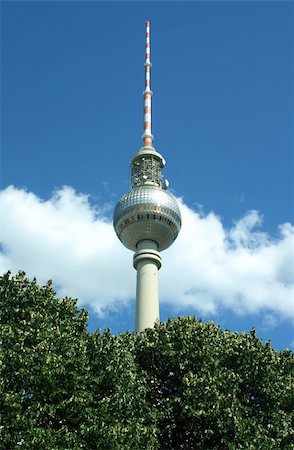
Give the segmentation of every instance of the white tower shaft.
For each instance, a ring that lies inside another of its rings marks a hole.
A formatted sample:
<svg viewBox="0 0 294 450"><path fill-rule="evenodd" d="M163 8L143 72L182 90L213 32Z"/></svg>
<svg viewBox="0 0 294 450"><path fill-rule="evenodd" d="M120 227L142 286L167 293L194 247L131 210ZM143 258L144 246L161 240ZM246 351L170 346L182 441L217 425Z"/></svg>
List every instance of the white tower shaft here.
<svg viewBox="0 0 294 450"><path fill-rule="evenodd" d="M158 271L161 266L161 256L157 250L158 246L154 241L149 240L145 240L138 243L138 250L134 256L134 266L137 271L136 303L136 317L135 328L137 332L140 332L147 328L152 328L157 320L159 320L159 304L158 281Z"/></svg>

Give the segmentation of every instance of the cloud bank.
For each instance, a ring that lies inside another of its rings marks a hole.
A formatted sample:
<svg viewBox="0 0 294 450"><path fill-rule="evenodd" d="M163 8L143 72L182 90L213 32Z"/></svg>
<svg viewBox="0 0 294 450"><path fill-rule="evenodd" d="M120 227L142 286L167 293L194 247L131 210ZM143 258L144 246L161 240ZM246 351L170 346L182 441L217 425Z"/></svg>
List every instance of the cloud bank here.
<svg viewBox="0 0 294 450"><path fill-rule="evenodd" d="M114 233L111 218L107 217L104 205L93 206L86 195L76 193L71 187L64 187L54 192L51 198L45 201L30 192L11 186L0 192L0 272L24 270L30 277L35 276L40 283L52 279L60 296L69 295L77 298L100 315L110 307L118 308L135 296L135 272L132 266L132 253L121 245ZM183 218L183 226L177 241L163 253L163 266L160 272L160 301L168 304L179 312L184 309L203 315L217 314L223 307L239 314L266 312L276 314L283 318L293 317L293 259L294 227L288 223L280 225L278 238L273 238L261 230L262 216L256 211L249 211L229 229L225 229L220 219L213 211L204 216L188 206L178 198Z"/></svg>

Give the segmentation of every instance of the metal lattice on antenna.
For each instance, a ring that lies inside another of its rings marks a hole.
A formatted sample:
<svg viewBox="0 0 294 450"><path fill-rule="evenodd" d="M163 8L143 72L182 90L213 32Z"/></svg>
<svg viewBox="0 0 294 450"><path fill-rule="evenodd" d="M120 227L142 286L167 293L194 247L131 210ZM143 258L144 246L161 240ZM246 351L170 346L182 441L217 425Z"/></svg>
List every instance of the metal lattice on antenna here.
<svg viewBox="0 0 294 450"><path fill-rule="evenodd" d="M145 89L143 93L144 97L144 133L142 137L144 145L144 147L149 147L153 148L152 142L153 138L151 131L151 104L152 92L150 86L150 74L152 65L150 59L150 21L146 21L146 50L145 71Z"/></svg>

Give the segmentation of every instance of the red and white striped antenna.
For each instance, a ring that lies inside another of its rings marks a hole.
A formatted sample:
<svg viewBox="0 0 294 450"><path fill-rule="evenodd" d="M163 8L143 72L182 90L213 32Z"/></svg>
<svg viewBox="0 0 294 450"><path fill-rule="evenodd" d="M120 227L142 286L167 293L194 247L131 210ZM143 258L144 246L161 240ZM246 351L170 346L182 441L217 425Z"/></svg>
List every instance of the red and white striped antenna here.
<svg viewBox="0 0 294 450"><path fill-rule="evenodd" d="M144 133L142 137L143 141L143 147L153 148L152 142L153 138L151 131L151 104L152 92L150 86L150 74L152 65L150 59L150 21L146 21L146 58L144 66L145 66L145 91L143 92L144 98Z"/></svg>

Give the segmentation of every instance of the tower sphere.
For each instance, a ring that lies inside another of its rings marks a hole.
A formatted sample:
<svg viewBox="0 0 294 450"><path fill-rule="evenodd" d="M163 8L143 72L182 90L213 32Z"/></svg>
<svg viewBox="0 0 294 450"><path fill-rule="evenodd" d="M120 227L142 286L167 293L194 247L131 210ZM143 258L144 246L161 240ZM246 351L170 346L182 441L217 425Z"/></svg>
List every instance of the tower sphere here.
<svg viewBox="0 0 294 450"><path fill-rule="evenodd" d="M123 244L129 249L136 251L138 242L145 240L151 240L158 244L158 251L161 251L169 247L175 240L181 228L181 214L177 203L173 196L168 192L160 187L146 184L146 185L135 187L121 197L116 207L114 214L114 227L117 235Z"/></svg>

